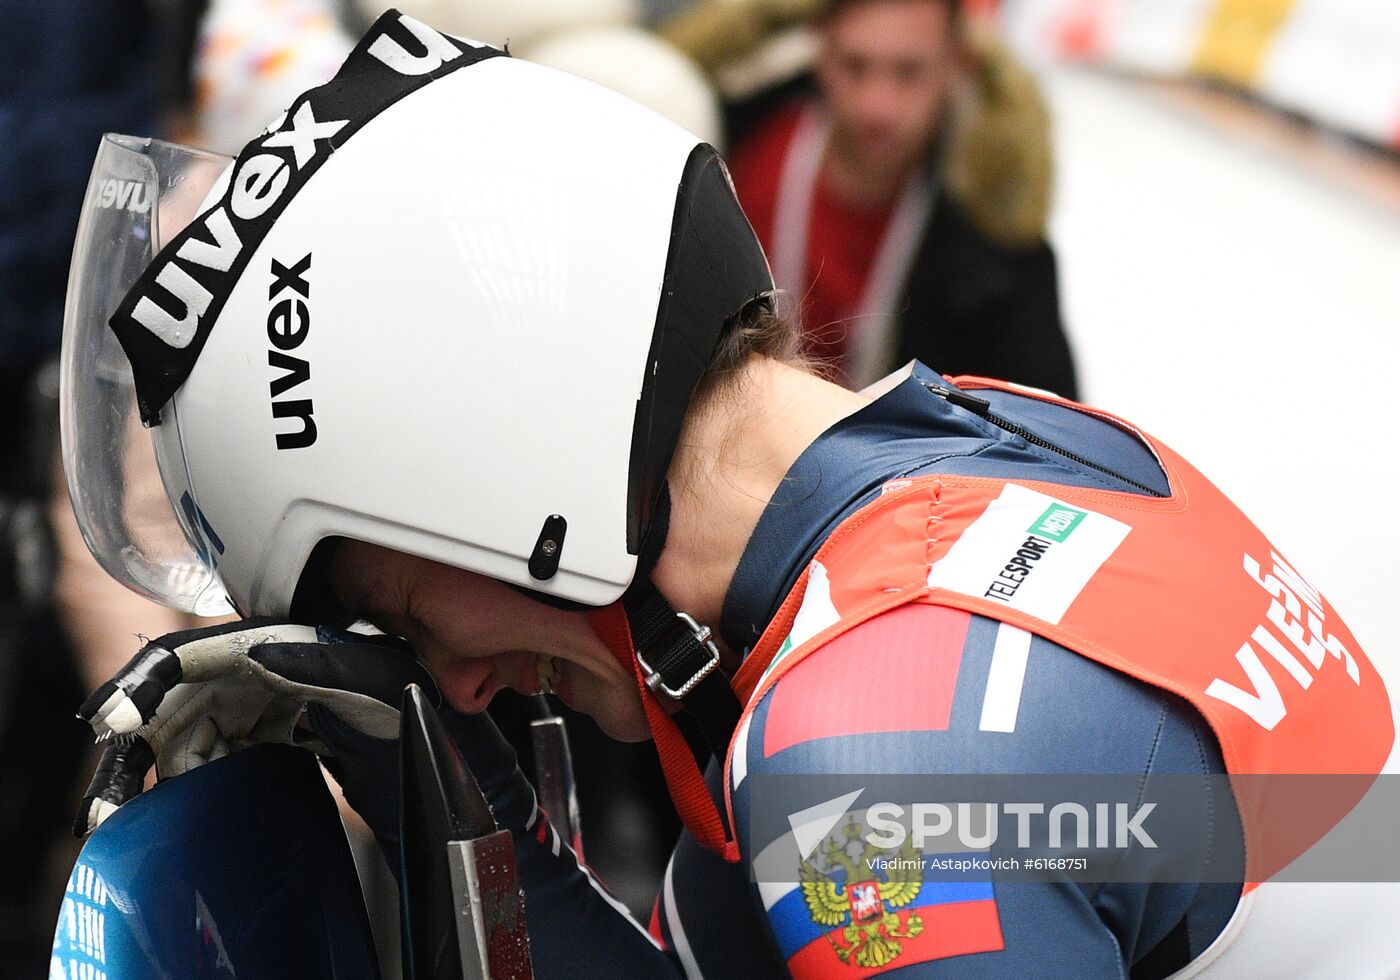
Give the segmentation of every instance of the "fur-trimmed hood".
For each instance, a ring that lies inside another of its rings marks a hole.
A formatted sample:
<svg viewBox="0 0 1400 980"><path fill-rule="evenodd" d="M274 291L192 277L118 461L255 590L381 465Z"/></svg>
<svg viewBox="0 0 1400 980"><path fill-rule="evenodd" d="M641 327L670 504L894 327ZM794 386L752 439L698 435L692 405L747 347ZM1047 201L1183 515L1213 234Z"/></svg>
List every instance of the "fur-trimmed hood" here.
<svg viewBox="0 0 1400 980"><path fill-rule="evenodd" d="M1010 246L1032 245L1044 238L1050 203L1053 169L1049 114L1034 78L996 39L980 36L971 42L974 62L966 89L958 99L948 146L945 178L979 229L996 242Z"/></svg>

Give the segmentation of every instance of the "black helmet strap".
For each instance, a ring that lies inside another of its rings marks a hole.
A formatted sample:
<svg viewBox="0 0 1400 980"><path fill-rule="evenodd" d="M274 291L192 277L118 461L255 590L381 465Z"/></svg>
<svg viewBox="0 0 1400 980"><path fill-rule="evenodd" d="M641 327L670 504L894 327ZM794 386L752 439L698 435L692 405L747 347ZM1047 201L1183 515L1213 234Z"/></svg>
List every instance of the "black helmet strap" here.
<svg viewBox="0 0 1400 980"><path fill-rule="evenodd" d="M722 762L739 721L741 705L720 662L720 655L708 626L701 625L689 615L675 610L647 575L638 577L622 598L636 658L648 687L653 694L676 701L697 723L714 757Z"/></svg>

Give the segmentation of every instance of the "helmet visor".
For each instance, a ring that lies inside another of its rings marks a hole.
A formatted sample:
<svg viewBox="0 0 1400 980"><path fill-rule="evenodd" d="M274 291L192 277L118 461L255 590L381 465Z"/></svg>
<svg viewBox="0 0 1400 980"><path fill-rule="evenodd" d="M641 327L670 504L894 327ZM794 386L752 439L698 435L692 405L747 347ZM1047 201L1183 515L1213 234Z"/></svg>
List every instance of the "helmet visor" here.
<svg viewBox="0 0 1400 980"><path fill-rule="evenodd" d="M156 140L108 134L101 140L79 224L67 292L61 358L61 423L64 464L72 503L85 544L105 570L123 584L165 606L202 615L218 615L232 610L215 568L222 545L203 525L189 488L172 405L164 415L160 442L171 448L157 453L157 440L141 424L129 361L107 321L158 251L196 216L233 159Z"/></svg>

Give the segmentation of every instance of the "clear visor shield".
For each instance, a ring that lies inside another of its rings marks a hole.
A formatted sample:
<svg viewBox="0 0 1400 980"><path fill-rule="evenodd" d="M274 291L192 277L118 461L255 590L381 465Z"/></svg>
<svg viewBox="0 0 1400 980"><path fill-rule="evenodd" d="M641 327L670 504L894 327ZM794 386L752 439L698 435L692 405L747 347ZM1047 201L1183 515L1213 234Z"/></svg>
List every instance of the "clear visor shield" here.
<svg viewBox="0 0 1400 980"><path fill-rule="evenodd" d="M172 405L167 405L159 429L147 431L141 423L129 362L107 320L162 246L180 232L194 217L233 159L155 140L108 134L101 141L80 219L67 292L62 347L61 427L64 462L72 504L85 542L102 567L123 584L165 606L210 617L232 609L217 575L215 548L201 531L199 514L188 491L189 484Z"/></svg>

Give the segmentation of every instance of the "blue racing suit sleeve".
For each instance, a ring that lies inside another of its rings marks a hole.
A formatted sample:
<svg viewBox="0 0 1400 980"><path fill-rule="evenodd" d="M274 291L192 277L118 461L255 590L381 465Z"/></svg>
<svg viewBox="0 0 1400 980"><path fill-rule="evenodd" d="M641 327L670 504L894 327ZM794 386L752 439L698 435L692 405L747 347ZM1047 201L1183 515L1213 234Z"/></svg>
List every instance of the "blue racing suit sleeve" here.
<svg viewBox="0 0 1400 980"><path fill-rule="evenodd" d="M843 650L820 649L783 675L761 698L740 738L733 796L738 837L751 863L766 844L758 835L785 833L781 822L755 835L757 796L773 792L772 774L1113 774L1223 773L1223 764L1214 737L1194 709L1177 698L1018 629L1024 654L1016 683L1009 683L1005 663L994 669L999 632L1016 628L949 608L923 607L940 625L930 634L881 630L876 619L851 631ZM925 885L902 905L840 871L840 821L812 854L815 864L831 872L837 890L819 894L824 875L790 874L791 883L766 882L761 868L755 888L779 958L794 978L836 977L857 966L900 977L1152 977L1168 975L1198 956L1223 929L1238 903L1240 884L991 881ZM1205 801L1198 814L1200 848L1239 848L1241 837L1233 799ZM785 801L794 814L826 797ZM859 650L861 631L868 631L880 646ZM873 916L885 916L883 930L861 931Z"/></svg>

